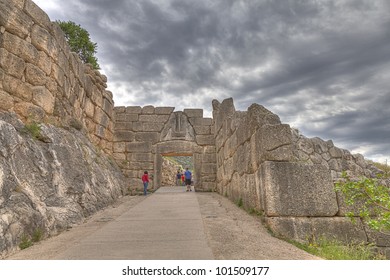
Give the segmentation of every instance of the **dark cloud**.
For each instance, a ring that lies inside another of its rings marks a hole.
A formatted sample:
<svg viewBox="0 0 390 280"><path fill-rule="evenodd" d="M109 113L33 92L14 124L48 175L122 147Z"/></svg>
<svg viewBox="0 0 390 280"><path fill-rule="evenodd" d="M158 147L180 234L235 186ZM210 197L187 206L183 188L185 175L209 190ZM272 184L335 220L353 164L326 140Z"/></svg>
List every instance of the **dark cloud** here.
<svg viewBox="0 0 390 280"><path fill-rule="evenodd" d="M188 107L203 107L210 116L212 99L234 98L237 110L246 110L251 103L262 104L280 116L283 121L297 127L305 134L333 140L346 148L364 152L366 156L380 158L389 157L390 128L388 123L390 103L388 84L390 76L390 2L386 0L325 0L321 1L301 0L291 1L249 0L201 0L197 1L167 0L71 0L64 2L54 0L49 2L41 0L36 2L48 13L52 20L58 19L75 21L88 30L93 40L98 43L98 57L117 105L159 105L175 106L177 110Z"/></svg>

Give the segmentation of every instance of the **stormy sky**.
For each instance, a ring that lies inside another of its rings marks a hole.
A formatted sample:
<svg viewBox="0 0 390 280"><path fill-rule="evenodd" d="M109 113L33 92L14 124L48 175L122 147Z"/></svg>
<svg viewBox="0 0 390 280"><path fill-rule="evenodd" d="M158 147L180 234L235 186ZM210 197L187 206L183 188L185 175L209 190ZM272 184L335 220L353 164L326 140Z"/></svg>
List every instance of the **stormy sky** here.
<svg viewBox="0 0 390 280"><path fill-rule="evenodd" d="M178 110L185 108L204 108L204 116L211 116L211 101L233 97L236 109L244 111L253 103L261 104L281 117L282 122L297 128L307 137L319 137L325 140L332 139L336 146L347 149L383 163L390 155L390 1L386 0L246 0L96 0L34 0L49 16L51 20L74 21L90 32L91 40L98 44L97 58L104 74L108 77L108 90L113 92L116 106L144 105L173 106Z"/></svg>

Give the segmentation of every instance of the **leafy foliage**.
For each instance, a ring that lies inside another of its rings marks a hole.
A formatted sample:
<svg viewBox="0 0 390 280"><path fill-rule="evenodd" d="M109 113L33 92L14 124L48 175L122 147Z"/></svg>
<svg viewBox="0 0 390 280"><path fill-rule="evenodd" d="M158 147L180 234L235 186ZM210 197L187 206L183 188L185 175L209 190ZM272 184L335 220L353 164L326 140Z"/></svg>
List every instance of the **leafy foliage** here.
<svg viewBox="0 0 390 280"><path fill-rule="evenodd" d="M77 53L82 61L85 63L90 63L94 69L100 69L100 67L95 56L97 49L97 44L91 41L88 31L84 29L79 25L71 21L64 22L62 21L55 21L60 27L64 33L67 41L72 51Z"/></svg>
<svg viewBox="0 0 390 280"><path fill-rule="evenodd" d="M390 189L388 186L382 185L378 179L372 178L366 178L364 177L357 181L351 180L347 173L343 171L342 176L343 180L336 183L336 191L340 192L344 195L346 204L349 205L353 205L358 211L359 216L366 222L371 229L375 230L387 235L390 235ZM351 211L346 215L353 220L355 215Z"/></svg>

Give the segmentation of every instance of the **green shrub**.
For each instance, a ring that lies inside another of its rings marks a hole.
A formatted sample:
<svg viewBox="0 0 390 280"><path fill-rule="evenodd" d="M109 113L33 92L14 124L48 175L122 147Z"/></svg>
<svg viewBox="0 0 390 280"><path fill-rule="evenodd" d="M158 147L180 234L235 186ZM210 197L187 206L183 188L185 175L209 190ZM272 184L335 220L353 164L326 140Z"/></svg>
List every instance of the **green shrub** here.
<svg viewBox="0 0 390 280"><path fill-rule="evenodd" d="M372 229L380 232L383 234L390 235L390 189L388 186L382 185L378 179L372 178L367 178L363 177L358 180L351 180L347 173L343 171L342 176L343 179L335 184L335 190L341 193L344 197L346 204L354 206L357 209L359 217ZM354 222L355 214L356 213L350 212L346 214Z"/></svg>
<svg viewBox="0 0 390 280"><path fill-rule="evenodd" d="M43 235L43 233L42 229L38 228L36 230L35 228L32 238L32 242L38 242L42 239Z"/></svg>
<svg viewBox="0 0 390 280"><path fill-rule="evenodd" d="M237 206L241 208L242 206L243 208L243 199L241 198L239 198L237 202Z"/></svg>
<svg viewBox="0 0 390 280"><path fill-rule="evenodd" d="M31 123L27 123L24 128L24 131L28 133L35 139L40 140L38 139L42 138L41 131L41 129L38 123L34 122L29 122Z"/></svg>
<svg viewBox="0 0 390 280"><path fill-rule="evenodd" d="M22 250L32 246L33 244L34 243L30 240L29 236L28 236L24 234L21 239L21 242L19 244L19 248L22 249Z"/></svg>

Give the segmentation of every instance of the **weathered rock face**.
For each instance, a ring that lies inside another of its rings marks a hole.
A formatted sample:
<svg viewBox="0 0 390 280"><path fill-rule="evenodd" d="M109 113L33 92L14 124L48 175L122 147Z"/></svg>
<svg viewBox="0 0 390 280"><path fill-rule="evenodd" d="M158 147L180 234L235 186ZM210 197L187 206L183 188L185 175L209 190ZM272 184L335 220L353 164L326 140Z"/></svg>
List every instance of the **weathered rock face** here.
<svg viewBox="0 0 390 280"><path fill-rule="evenodd" d="M176 178L175 178L178 168L178 166L172 162L165 158L163 160L162 167L162 171L161 182L162 186L172 186L176 185Z"/></svg>
<svg viewBox="0 0 390 280"><path fill-rule="evenodd" d="M74 129L70 131L50 125L40 125L40 140L34 139L22 123L14 115L7 113L0 113L0 257L16 249L23 235L30 236L37 230L41 231L44 236L50 236L81 222L84 218L109 205L125 192L124 178L116 164L95 148L81 132Z"/></svg>

